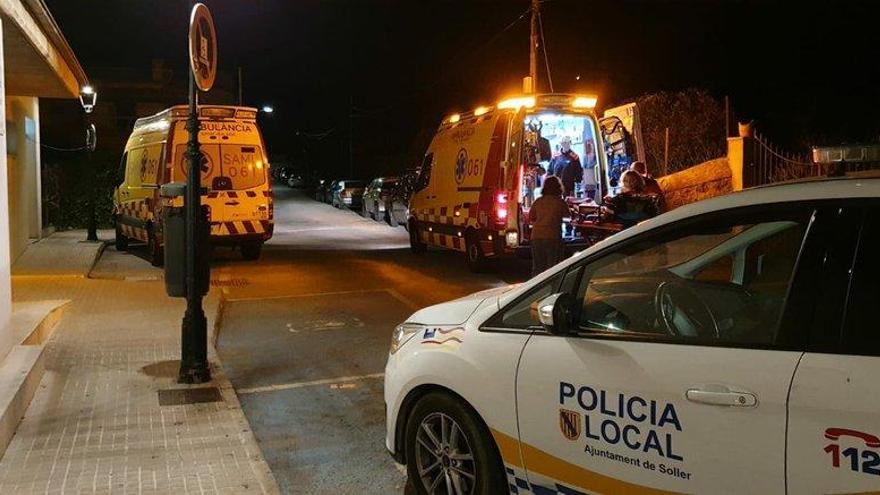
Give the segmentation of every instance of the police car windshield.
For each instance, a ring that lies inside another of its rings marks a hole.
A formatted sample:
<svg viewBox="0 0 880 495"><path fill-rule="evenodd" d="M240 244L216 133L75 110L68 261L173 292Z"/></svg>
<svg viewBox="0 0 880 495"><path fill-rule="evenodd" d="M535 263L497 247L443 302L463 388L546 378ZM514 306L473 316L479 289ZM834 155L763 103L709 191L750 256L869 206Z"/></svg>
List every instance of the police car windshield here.
<svg viewBox="0 0 880 495"><path fill-rule="evenodd" d="M240 190L253 188L264 184L266 180L266 165L259 146L247 144L201 144L202 162L201 167L202 173L201 178L204 186L217 190ZM182 177L186 177L186 144L181 144L176 147L178 169Z"/></svg>

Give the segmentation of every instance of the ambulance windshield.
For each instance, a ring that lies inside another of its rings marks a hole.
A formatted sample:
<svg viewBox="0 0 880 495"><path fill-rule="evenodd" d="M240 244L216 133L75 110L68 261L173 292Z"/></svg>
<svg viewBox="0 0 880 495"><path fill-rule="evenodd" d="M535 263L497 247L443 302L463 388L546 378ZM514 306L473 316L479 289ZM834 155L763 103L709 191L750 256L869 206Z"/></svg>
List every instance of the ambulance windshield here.
<svg viewBox="0 0 880 495"><path fill-rule="evenodd" d="M536 112L525 117L524 142L524 167L520 191L522 207L527 208L540 196L543 180L546 176L555 175L561 179L566 190L565 195L569 197L597 200L598 189L595 171L598 159L596 150L597 136L595 121L588 115L545 112Z"/></svg>
<svg viewBox="0 0 880 495"><path fill-rule="evenodd" d="M240 190L253 188L264 184L266 180L266 165L259 146L251 145L225 144L201 144L202 160L201 166L202 172L201 178L203 186L213 190ZM187 162L185 158L186 154L186 144L179 144L175 149L177 170L181 177L186 177Z"/></svg>

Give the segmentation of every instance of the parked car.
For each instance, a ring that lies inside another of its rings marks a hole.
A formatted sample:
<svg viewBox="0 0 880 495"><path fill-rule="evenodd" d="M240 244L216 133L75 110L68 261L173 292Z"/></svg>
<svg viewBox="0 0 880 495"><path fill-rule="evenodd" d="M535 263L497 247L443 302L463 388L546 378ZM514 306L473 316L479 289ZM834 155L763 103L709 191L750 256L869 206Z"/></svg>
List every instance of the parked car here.
<svg viewBox="0 0 880 495"><path fill-rule="evenodd" d="M356 210L362 208L362 201L366 185L365 181L355 180L341 180L336 183L336 187L334 188L331 203L335 207L340 208L344 207Z"/></svg>
<svg viewBox="0 0 880 495"><path fill-rule="evenodd" d="M384 218L385 206L385 201L390 195L398 180L396 177L382 177L374 179L367 188L364 194L362 205L362 215L377 220Z"/></svg>
<svg viewBox="0 0 880 495"><path fill-rule="evenodd" d="M406 229L407 224L409 200L415 189L421 169L417 168L406 171L397 182L391 192L386 198L385 203L384 221L394 228L402 224Z"/></svg>
<svg viewBox="0 0 880 495"><path fill-rule="evenodd" d="M288 175L286 182L287 185L292 188L300 188L304 187L305 183L303 176L299 173L293 172Z"/></svg>
<svg viewBox="0 0 880 495"><path fill-rule="evenodd" d="M445 479L465 493L496 493L516 486L521 493L863 493L878 490L875 459L880 459L880 335L874 306L880 297L880 179L847 178L757 188L683 206L614 235L520 285L492 289L417 311L394 331L385 372L386 447L407 469L416 493L430 493Z"/></svg>

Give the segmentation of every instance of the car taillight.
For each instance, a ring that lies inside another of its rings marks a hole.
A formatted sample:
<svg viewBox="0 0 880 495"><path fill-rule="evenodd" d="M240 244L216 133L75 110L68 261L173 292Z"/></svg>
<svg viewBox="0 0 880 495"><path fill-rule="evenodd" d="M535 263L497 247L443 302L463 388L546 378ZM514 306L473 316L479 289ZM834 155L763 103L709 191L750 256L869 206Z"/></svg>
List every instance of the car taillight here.
<svg viewBox="0 0 880 495"><path fill-rule="evenodd" d="M507 203L508 202L506 193L500 192L496 194L495 212L497 221L500 223L506 222L508 214Z"/></svg>

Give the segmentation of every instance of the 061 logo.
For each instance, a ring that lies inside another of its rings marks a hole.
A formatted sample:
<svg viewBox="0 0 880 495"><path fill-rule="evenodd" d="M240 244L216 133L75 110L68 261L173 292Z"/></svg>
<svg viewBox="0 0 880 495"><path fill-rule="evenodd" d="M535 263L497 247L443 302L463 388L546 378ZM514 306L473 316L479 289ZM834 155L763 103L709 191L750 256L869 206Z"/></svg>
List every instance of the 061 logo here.
<svg viewBox="0 0 880 495"><path fill-rule="evenodd" d="M455 171L455 180L457 184L461 184L463 182L468 171L468 154L466 148L461 148L458 153L456 158Z"/></svg>
<svg viewBox="0 0 880 495"><path fill-rule="evenodd" d="M478 158L469 158L468 152L465 148L461 148L458 152L456 158L454 174L456 183L460 186L468 176L478 176L482 173L484 161Z"/></svg>
<svg viewBox="0 0 880 495"><path fill-rule="evenodd" d="M853 471L873 475L880 476L880 438L872 434L845 428L826 428L824 437L832 441L823 450L830 455L833 468L840 468L842 460L846 461L846 467ZM841 444L847 447L842 449Z"/></svg>

